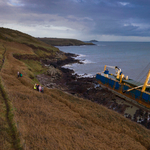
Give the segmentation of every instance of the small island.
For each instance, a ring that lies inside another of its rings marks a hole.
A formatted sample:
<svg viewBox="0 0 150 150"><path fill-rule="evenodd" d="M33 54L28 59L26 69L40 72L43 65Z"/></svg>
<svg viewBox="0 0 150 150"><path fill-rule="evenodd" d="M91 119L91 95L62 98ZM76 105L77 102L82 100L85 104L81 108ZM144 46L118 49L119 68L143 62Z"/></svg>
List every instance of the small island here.
<svg viewBox="0 0 150 150"><path fill-rule="evenodd" d="M59 38L48 38L44 37L46 38L36 38L39 40L47 44L54 46L74 46L89 45L94 45L96 44L90 43L92 42L88 43L75 39L71 39Z"/></svg>
<svg viewBox="0 0 150 150"><path fill-rule="evenodd" d="M90 40L90 42L99 42L96 40Z"/></svg>

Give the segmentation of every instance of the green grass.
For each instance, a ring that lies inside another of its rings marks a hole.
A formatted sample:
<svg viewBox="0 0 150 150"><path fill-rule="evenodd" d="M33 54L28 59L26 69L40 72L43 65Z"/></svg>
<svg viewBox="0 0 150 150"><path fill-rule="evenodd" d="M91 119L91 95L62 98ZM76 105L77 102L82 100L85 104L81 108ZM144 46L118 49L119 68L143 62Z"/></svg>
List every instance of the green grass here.
<svg viewBox="0 0 150 150"><path fill-rule="evenodd" d="M32 79L33 83L38 83L40 82L36 79L36 75L44 73L47 71L47 68L43 66L43 68L40 62L38 61L30 60L26 59L28 60L22 60L20 61L24 62L28 69L28 72L27 73L30 79Z"/></svg>
<svg viewBox="0 0 150 150"><path fill-rule="evenodd" d="M47 49L51 51L58 51L58 48L56 48L52 46L48 45L41 41L27 34L17 31L5 28L0 28L0 39L7 41L12 42L25 43L29 45L31 44L35 46L36 47L42 47Z"/></svg>
<svg viewBox="0 0 150 150"><path fill-rule="evenodd" d="M34 52L38 55L38 56L44 58L42 57L46 58L44 57L49 57L53 54L43 51L42 51L38 49Z"/></svg>
<svg viewBox="0 0 150 150"><path fill-rule="evenodd" d="M27 65L28 69L32 71L34 74L38 74L44 72L42 71L46 69L44 68L43 68L40 62L38 61L30 60L26 59L28 60L20 60L23 62Z"/></svg>

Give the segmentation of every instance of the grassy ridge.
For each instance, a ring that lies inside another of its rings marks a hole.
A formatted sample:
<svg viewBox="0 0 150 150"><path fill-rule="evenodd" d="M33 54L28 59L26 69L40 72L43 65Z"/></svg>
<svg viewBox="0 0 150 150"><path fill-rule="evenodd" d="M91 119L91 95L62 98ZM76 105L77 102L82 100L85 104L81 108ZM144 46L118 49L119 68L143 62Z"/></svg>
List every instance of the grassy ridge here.
<svg viewBox="0 0 150 150"><path fill-rule="evenodd" d="M133 149L142 150L150 149L150 131L139 125L108 109L93 102L72 96L56 89L50 89L44 88L44 94L34 90L33 85L37 82L35 75L45 71L47 68L41 65L40 58L46 58L52 51L53 55L58 54L58 50L52 47L41 43L41 45L37 42L33 42L31 47L31 43L21 44L25 41L8 41L1 38L0 43L6 47L5 60L0 75L4 86L7 92L8 97L15 111L13 111L15 120L18 126L17 130L20 132L21 145L28 150L61 149L77 149L86 150L90 149L95 150L99 149L104 150L126 150L124 149L133 150ZM23 75L22 79L17 77L17 72L20 71ZM5 126L7 126L7 121L5 117L0 117L4 120ZM49 54L48 52L38 47L43 47L51 52ZM33 55L39 58L39 59L34 59ZM4 50L1 45L0 51ZM5 108L4 104L0 105L0 106ZM18 57L14 57L14 53ZM28 41L28 38L23 40ZM35 52L38 48L38 53ZM43 52L46 52L43 57ZM9 146L10 143L5 144ZM36 49L33 49L35 45Z"/></svg>
<svg viewBox="0 0 150 150"><path fill-rule="evenodd" d="M36 38L39 40L53 46L73 46L88 45L95 45L92 43L86 43L82 41L74 39L70 39L56 38Z"/></svg>
<svg viewBox="0 0 150 150"><path fill-rule="evenodd" d="M4 28L0 28L0 39L10 42L15 42L19 43L26 44L31 47L31 46L38 47L46 48L48 51L52 52L58 50L58 49L52 46L46 44L41 41L40 41L33 37L24 33L14 30Z"/></svg>

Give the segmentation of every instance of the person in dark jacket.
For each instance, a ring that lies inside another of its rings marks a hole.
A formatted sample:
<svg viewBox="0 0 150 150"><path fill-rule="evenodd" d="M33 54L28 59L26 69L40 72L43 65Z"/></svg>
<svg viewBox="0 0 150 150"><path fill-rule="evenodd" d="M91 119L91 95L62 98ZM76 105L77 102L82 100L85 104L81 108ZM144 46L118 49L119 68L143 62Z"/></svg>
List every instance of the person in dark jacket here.
<svg viewBox="0 0 150 150"><path fill-rule="evenodd" d="M22 75L23 74L19 73L20 77L22 77Z"/></svg>
<svg viewBox="0 0 150 150"><path fill-rule="evenodd" d="M45 93L44 92L44 87L41 87L41 92Z"/></svg>
<svg viewBox="0 0 150 150"><path fill-rule="evenodd" d="M39 84L37 84L37 91L39 91Z"/></svg>

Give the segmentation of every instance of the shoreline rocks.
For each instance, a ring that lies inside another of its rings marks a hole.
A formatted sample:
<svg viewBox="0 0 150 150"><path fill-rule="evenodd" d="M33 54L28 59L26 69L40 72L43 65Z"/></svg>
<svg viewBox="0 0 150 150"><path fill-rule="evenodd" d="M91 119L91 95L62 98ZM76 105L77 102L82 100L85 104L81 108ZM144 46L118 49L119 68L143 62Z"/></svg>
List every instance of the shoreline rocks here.
<svg viewBox="0 0 150 150"><path fill-rule="evenodd" d="M121 114L127 118L131 120L139 123L143 125L147 128L150 129L150 118L149 120L147 119L150 114L149 112L146 112L140 108L136 110L136 112L132 115L125 112L130 106L130 105L123 103L118 103L118 101L124 101L124 100L118 97L106 88L102 88L97 82L95 78L96 77L80 77L80 76L76 74L75 75L73 70L66 68L64 68L61 66L75 62L73 63L80 63L80 61L73 58L72 59L72 55L74 57L75 56L71 54L67 54L67 59L65 60L58 61L54 63L51 61L48 71L48 73L46 74L37 75L37 78L41 84L49 88L57 88L64 91L82 98L88 99L96 103L100 104Z"/></svg>

